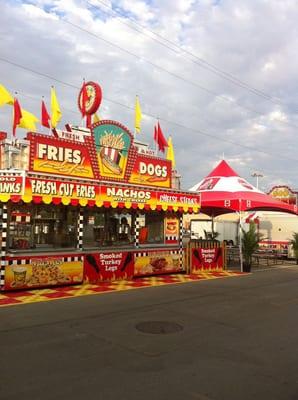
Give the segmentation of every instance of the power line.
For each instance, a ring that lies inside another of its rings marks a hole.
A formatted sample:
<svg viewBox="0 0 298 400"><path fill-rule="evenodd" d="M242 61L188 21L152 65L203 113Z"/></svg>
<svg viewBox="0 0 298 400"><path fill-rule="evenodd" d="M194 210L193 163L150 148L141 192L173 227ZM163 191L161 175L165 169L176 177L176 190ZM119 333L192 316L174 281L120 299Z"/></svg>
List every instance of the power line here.
<svg viewBox="0 0 298 400"><path fill-rule="evenodd" d="M163 36L139 23L128 15L123 13L118 10L120 9L114 9L105 3L101 0L96 0L100 3L115 15L115 14L125 18L129 20L134 24L142 29L142 30L137 29L129 24L123 21L124 20L119 20L122 24L127 26L132 29L148 37L170 50L177 54L182 52L196 59L189 58L187 59L200 67L205 69L230 82L237 86L247 90L256 95L262 98L275 104L283 104L284 102L250 85L229 73L220 69L220 68L191 52L178 45L174 42L169 40ZM170 44L173 48L160 41L153 37L147 34L143 31L151 32L150 33ZM93 8L99 9L101 8L95 5L86 0L86 4L87 4Z"/></svg>
<svg viewBox="0 0 298 400"><path fill-rule="evenodd" d="M62 21L67 24L77 29L106 43L111 46L116 48L137 59L143 61L157 69L158 69L182 81L200 89L201 90L217 98L233 104L238 106L241 108L256 114L256 115L263 116L263 113L252 108L242 105L228 97L220 95L213 91L197 83L187 79L173 72L168 70L165 68L154 63L149 60L134 53L98 35L67 20L63 19ZM276 118L276 121L298 129L298 127L285 121L281 119Z"/></svg>
<svg viewBox="0 0 298 400"><path fill-rule="evenodd" d="M29 95L27 93L21 92L22 93L18 92L17 91L18 95L24 96L22 97L28 98L35 101L41 101L42 99L41 97ZM70 113L77 114L78 114L78 111L75 111L68 108L64 106L63 105L63 110L64 110Z"/></svg>
<svg viewBox="0 0 298 400"><path fill-rule="evenodd" d="M278 157L284 159L297 162L298 159L294 159L275 154L259 149L249 146L241 144L235 141L226 139L196 128L196 129L182 124L178 122L174 121L148 113L143 112L143 114L155 119L158 119L167 123L178 127L183 129L190 130L203 136L218 140L219 141L237 146L251 151L256 152L267 155L274 158ZM78 86L61 80L54 77L21 65L2 58L0 58L0 61L4 62L34 74L35 74L60 83L65 86L73 88L79 91L80 87ZM134 111L134 107L129 106L120 102L105 98L108 101L112 103L130 110Z"/></svg>
<svg viewBox="0 0 298 400"><path fill-rule="evenodd" d="M250 112L252 112L259 116L263 116L263 113L252 108L242 105L235 101L225 96L217 94L217 93L195 82L189 80L150 61L142 57L141 57L134 53L94 33L71 22L67 20L63 19L63 20L59 19L59 21L62 21L67 24L74 27L79 30L88 34L124 52L133 57L143 61L156 68L184 82L194 86L207 93L217 98L233 104L237 104L240 107ZM298 129L298 127L285 121L286 120L276 118L275 120L281 123ZM55 78L54 80L60 83L62 82L59 79ZM5 61L5 58L0 58L0 60ZM45 77L49 77L48 75L44 74ZM27 68L29 72L31 68Z"/></svg>

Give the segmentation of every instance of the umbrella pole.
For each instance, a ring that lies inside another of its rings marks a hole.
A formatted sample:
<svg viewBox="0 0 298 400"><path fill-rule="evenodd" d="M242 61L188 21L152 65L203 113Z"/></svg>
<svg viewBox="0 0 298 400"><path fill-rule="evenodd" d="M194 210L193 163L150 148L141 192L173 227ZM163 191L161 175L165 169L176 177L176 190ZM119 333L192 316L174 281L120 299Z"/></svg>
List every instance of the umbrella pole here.
<svg viewBox="0 0 298 400"><path fill-rule="evenodd" d="M241 204L241 198L239 201L239 249L240 265L240 269L242 273L243 271L243 262L242 245L242 221Z"/></svg>

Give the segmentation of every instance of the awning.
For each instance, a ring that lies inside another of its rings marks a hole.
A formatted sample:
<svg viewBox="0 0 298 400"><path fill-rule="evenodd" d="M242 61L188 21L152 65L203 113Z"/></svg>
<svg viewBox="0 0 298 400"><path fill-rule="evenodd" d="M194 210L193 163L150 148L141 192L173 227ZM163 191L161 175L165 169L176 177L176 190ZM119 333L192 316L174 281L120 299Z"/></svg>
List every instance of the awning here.
<svg viewBox="0 0 298 400"><path fill-rule="evenodd" d="M42 204L67 205L87 207L124 208L129 209L167 211L186 213L198 213L200 209L200 195L188 192L165 190L166 189L159 190L155 188L107 183L100 185L88 182L56 180L44 178L40 177L26 177L24 184L21 188L20 194L12 193L0 193L0 202L4 203L10 201L17 203L20 201L27 203Z"/></svg>

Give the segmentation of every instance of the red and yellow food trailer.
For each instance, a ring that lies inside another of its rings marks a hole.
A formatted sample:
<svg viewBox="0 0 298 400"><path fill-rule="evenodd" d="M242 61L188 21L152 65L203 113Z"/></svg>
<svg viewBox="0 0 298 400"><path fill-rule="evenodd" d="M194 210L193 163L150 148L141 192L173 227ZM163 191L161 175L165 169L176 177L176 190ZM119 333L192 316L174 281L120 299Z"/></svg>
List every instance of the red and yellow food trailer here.
<svg viewBox="0 0 298 400"><path fill-rule="evenodd" d="M135 141L132 133L120 123L110 120L103 120L92 125L90 129L70 127L63 131L53 130L49 134L28 132L25 139L10 141L2 134L0 138L1 169L0 174L1 235L1 273L0 290L13 290L119 279L129 279L139 276L181 272L185 270L182 237L182 213L199 212L199 195L172 188L172 166L170 161L159 157L146 145Z"/></svg>

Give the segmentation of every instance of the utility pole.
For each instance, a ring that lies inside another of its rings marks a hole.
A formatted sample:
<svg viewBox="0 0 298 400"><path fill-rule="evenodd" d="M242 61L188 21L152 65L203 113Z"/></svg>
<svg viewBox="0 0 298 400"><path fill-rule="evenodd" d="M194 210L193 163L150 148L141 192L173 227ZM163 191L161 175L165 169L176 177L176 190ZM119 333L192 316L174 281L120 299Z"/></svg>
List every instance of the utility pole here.
<svg viewBox="0 0 298 400"><path fill-rule="evenodd" d="M255 177L256 177L256 187L258 190L259 186L259 178L263 177L264 175L259 172L255 172L250 176Z"/></svg>

